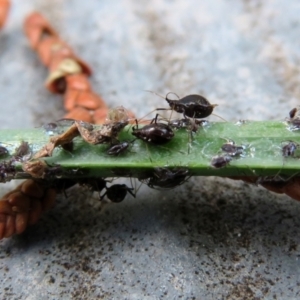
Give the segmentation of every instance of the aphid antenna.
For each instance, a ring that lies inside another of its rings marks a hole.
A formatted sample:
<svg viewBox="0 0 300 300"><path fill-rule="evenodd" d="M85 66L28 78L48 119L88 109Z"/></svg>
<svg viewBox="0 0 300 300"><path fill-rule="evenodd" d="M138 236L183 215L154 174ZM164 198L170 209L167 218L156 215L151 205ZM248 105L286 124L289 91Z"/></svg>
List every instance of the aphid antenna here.
<svg viewBox="0 0 300 300"><path fill-rule="evenodd" d="M143 91L148 92L154 94L163 99L166 100L166 97L163 96L155 92L149 90L145 90Z"/></svg>
<svg viewBox="0 0 300 300"><path fill-rule="evenodd" d="M160 109L155 109L151 111L139 119L137 120L136 118L135 121L136 119L139 123L141 121L154 112ZM170 109L165 109L168 110Z"/></svg>
<svg viewBox="0 0 300 300"><path fill-rule="evenodd" d="M180 99L180 98L176 93L172 92L168 92L165 97L155 92L149 90L145 90L143 91L149 92L156 95L161 98L168 101L168 100L170 101L171 99L168 99L168 95L171 94L175 95L178 99L179 101Z"/></svg>
<svg viewBox="0 0 300 300"><path fill-rule="evenodd" d="M172 99L168 99L168 95L171 94L175 95L178 99L179 101L180 99L180 98L176 93L172 92L168 92L166 95L165 100L169 101L168 100L170 101Z"/></svg>
<svg viewBox="0 0 300 300"><path fill-rule="evenodd" d="M211 115L215 116L226 122L229 122L227 120L216 114L212 113ZM218 104L214 104L213 106L218 106Z"/></svg>

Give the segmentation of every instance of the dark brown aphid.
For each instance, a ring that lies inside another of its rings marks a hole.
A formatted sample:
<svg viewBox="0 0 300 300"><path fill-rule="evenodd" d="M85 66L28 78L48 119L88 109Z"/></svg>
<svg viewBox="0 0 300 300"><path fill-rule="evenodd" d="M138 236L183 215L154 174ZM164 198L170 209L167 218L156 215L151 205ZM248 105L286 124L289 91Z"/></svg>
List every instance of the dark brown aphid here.
<svg viewBox="0 0 300 300"><path fill-rule="evenodd" d="M207 117L212 114L213 110L217 105L218 104L210 104L210 103L207 99L200 95L194 94L186 96L178 100L170 100L167 96L171 93L168 93L165 98L165 99L168 103L171 109L179 113L183 113L184 118L188 117L198 119ZM156 110L168 110L164 108L163 108L159 108Z"/></svg>
<svg viewBox="0 0 300 300"><path fill-rule="evenodd" d="M106 189L106 192L101 196L101 200L103 200L103 199L106 195L108 199L115 203L117 203L122 202L125 198L127 194L127 192L130 193L135 199L136 195L131 191L135 190L133 188L129 188L127 185L123 184L115 184Z"/></svg>
<svg viewBox="0 0 300 300"><path fill-rule="evenodd" d="M145 183L151 188L161 188L170 189L182 184L183 183L187 181L188 174L189 172L187 168L176 168L172 169L164 167L156 167L153 172L153 176L149 178L145 181L141 181Z"/></svg>
<svg viewBox="0 0 300 300"><path fill-rule="evenodd" d="M146 125L140 129L138 129L138 123L136 119L136 126L132 126L132 135L133 135L137 138L149 143L159 145L164 144L168 142L174 137L174 133L172 129L169 125L162 123L157 123L156 118L151 121L155 123L153 123Z"/></svg>
<svg viewBox="0 0 300 300"><path fill-rule="evenodd" d="M295 131L300 129L300 118L298 114L298 108L293 108L289 113L290 118L288 120L287 118L287 123L291 124L290 125L289 129L292 131Z"/></svg>
<svg viewBox="0 0 300 300"><path fill-rule="evenodd" d="M107 151L107 153L108 155L117 156L123 153L128 149L130 145L132 145L135 140L131 141L126 141L120 142L117 144L111 146Z"/></svg>
<svg viewBox="0 0 300 300"><path fill-rule="evenodd" d="M12 160L8 160L10 161L5 161L0 163L0 182L5 182L9 180L9 177L14 177L14 176L16 173L16 169L14 165Z"/></svg>
<svg viewBox="0 0 300 300"><path fill-rule="evenodd" d="M232 159L232 157L228 155L224 155L226 156L217 156L212 158L211 165L212 167L218 169L218 168L222 168L228 165Z"/></svg>
<svg viewBox="0 0 300 300"><path fill-rule="evenodd" d="M231 140L230 140L226 143L221 146L222 151L226 152L229 156L233 157L242 155L246 147L244 146L239 146L235 145L235 142Z"/></svg>
<svg viewBox="0 0 300 300"><path fill-rule="evenodd" d="M293 157L296 151L299 146L300 145L292 141L289 141L289 143L283 146L282 149L282 153L283 157Z"/></svg>
<svg viewBox="0 0 300 300"><path fill-rule="evenodd" d="M293 108L289 113L290 118L293 119L295 117L298 110L297 108Z"/></svg>
<svg viewBox="0 0 300 300"><path fill-rule="evenodd" d="M5 156L9 153L8 149L2 146L0 146L0 158L1 156Z"/></svg>
<svg viewBox="0 0 300 300"><path fill-rule="evenodd" d="M61 177L63 173L63 169L60 164L56 164L52 166L48 166L44 171L44 176L42 176L46 178L53 177Z"/></svg>
<svg viewBox="0 0 300 300"><path fill-rule="evenodd" d="M13 156L15 161L18 161L23 162L29 160L32 154L32 152L29 146L28 142L22 141L19 147L18 148L17 147Z"/></svg>

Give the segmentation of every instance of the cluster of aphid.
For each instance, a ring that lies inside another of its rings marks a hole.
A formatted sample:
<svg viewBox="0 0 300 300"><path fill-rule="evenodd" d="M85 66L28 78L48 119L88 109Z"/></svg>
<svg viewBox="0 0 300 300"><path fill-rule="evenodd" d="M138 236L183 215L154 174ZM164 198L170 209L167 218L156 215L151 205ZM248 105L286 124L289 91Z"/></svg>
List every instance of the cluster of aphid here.
<svg viewBox="0 0 300 300"><path fill-rule="evenodd" d="M100 128L92 124L81 121L66 119L44 125L44 127L49 135L60 133L51 137L49 142L32 156L27 143L23 142L16 153L10 161L2 163L1 181L6 181L10 178L7 175L9 171L15 175L15 170L12 172L8 169L13 165L14 161L22 162L23 171L40 182L45 180L44 184L52 185L56 190L61 191L77 183L88 186L93 190L99 192L105 188L106 192L101 198L102 200L105 194L112 202L119 202L125 198L127 191L133 195L132 190L125 185L113 185L107 188L105 179L100 178L95 181L83 180L73 180L57 179L58 176L62 176L62 169L59 165L50 166L40 158L52 156L54 149L59 146L68 151L72 152L73 148L73 138L79 136L88 143L95 145L100 144L108 144L107 154L117 156L127 150L130 145L134 143L136 139L155 145L162 145L169 142L175 135L174 130L181 128L186 128L191 134L197 131L199 127L207 123L207 121L198 119L206 117L212 113L213 109L216 105L212 105L204 97L197 95L190 95L178 100L171 100L166 97L166 101L170 104L170 109L183 114L184 118L176 120L167 120L158 118L158 114L150 123L140 128L137 120L135 120L136 125L132 127L132 134L135 138L130 141L119 141L118 135L124 127L129 124L129 117L125 108L120 107L110 110L106 122ZM155 168L153 174L144 178L140 180L153 188L172 188L184 182L188 176L188 170L182 167L173 169L165 168ZM70 125L67 129L61 133L60 123ZM2 151L7 155L7 150L3 147ZM25 152L24 148L25 143L27 147ZM162 107L157 110L164 110ZM124 196L117 196L118 193Z"/></svg>
<svg viewBox="0 0 300 300"><path fill-rule="evenodd" d="M16 148L14 153L9 160L6 160L0 163L0 182L5 182L15 177L16 171L15 163L17 162L21 162L22 163L26 161L31 158L32 152L27 142L22 141L19 147ZM0 146L0 158L2 158L9 155L9 152L7 148L3 146Z"/></svg>
<svg viewBox="0 0 300 300"><path fill-rule="evenodd" d="M224 167L229 164L232 160L234 158L238 158L243 156L244 155L244 151L247 147L245 145L237 146L234 141L233 141L229 139L228 141L221 146L221 151L225 153L226 154L222 155L216 156L212 158L211 165L215 168L220 168Z"/></svg>
<svg viewBox="0 0 300 300"><path fill-rule="evenodd" d="M64 105L67 112L64 119L44 125L44 129L52 136L49 142L39 151L33 155L28 143L22 142L10 158L0 163L0 182L8 181L18 175L15 163L22 163L23 170L32 178L25 181L14 190L5 195L0 203L0 239L10 236L15 233L21 233L28 225L36 223L42 212L50 208L55 200L56 193L66 193L67 189L77 184L87 187L91 190L99 193L100 200L108 199L113 202L122 202L128 193L135 197L137 191L124 184L113 184L108 186L109 181L103 178L83 178L72 178L72 174L65 174L62 167L58 165L49 165L41 158L51 156L55 148L59 146L72 153L74 146L73 139L78 136L87 142L93 144L108 144L107 155L118 156L125 152L138 139L154 145L162 145L171 141L175 135L177 129L186 128L189 134L189 151L194 133L208 122L204 119L211 114L216 104L210 104L208 100L199 95L189 95L181 99L175 100L168 99L168 94L165 99L172 110L183 114L183 118L174 120L162 118L158 114L147 125L140 127L140 121L135 120L132 130L133 139L129 141L119 141L119 133L130 121L127 111L121 107L111 110L106 121L100 129L90 123L102 123L108 110L104 101L93 92L87 78L91 73L90 67L78 57L74 53L70 47L62 41L57 33L43 16L38 13L32 13L25 21L24 28L31 45L50 72L45 86L52 92L64 94ZM163 167L155 167L152 173L139 178L141 182L152 188L173 188L183 183L190 177L189 170L184 167L171 168ZM221 147L219 155L212 158L211 163L212 168L224 168L234 159L238 159L244 156L247 146L237 145L230 138ZM296 185L287 184L289 180L267 177L251 179L244 177L245 181L260 184L273 191L280 193L285 193L294 198L299 199ZM283 157L295 157L296 152L300 145L293 141L287 141L281 145L281 152ZM297 107L289 112L290 117L287 121L290 130L300 130L300 118ZM0 28L4 24L10 4L8 0L0 0ZM5 145L0 145L0 159L10 156L9 152ZM164 107L156 110L166 110ZM68 130L61 130L67 126ZM62 178L66 175L71 178Z"/></svg>
<svg viewBox="0 0 300 300"><path fill-rule="evenodd" d="M34 178L47 178L59 171L59 167L48 166L41 158L51 156L55 148L59 146L68 151L72 151L73 147L73 138L79 136L88 143L95 145L100 144L108 144L107 155L118 156L124 152L138 139L154 145L162 145L171 141L175 134L175 130L181 128L186 128L191 134L197 131L199 127L207 123L207 121L198 119L206 117L212 113L213 109L216 105L212 105L204 97L197 95L190 95L178 100L171 100L166 97L166 100L169 104L171 110L183 113L184 118L176 120L167 120L158 118L158 114L146 125L140 128L137 119L132 127L132 134L135 138L130 141L119 141L119 133L125 126L129 124L129 117L126 108L120 107L110 110L106 122L100 128L92 124L81 121L63 119L53 123L46 124L44 127L49 134L61 133L50 138L50 141L41 149L33 155L33 160L29 160L23 163L23 170ZM151 176L140 180L152 187L167 188L171 188L184 182L188 174L187 168L177 168L172 170L167 168L156 168ZM60 133L60 123L71 125L64 132ZM130 191L130 188L124 189L124 185L117 187L123 191ZM99 188L95 189L95 185L90 185L93 190L99 191ZM111 195L110 188L107 188L107 196ZM111 197L113 202L120 202ZM84 184L79 179L78 184ZM90 183L84 182L85 186ZM160 108L157 110L164 110ZM98 184L102 187L104 185Z"/></svg>

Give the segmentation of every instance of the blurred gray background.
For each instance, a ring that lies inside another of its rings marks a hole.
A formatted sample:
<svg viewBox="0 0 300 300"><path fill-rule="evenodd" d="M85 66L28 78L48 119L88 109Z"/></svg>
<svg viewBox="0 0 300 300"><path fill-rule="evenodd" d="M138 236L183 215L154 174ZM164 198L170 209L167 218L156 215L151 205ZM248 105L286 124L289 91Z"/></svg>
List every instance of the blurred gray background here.
<svg viewBox="0 0 300 300"><path fill-rule="evenodd" d="M163 192L142 187L136 200L129 197L121 204L108 206L103 212L99 212L99 201L87 191L77 188L71 189L69 198L58 198L58 204L35 225L21 235L0 242L1 299L239 299L299 299L300 284L299 257L300 204L286 196L273 194L261 188L220 178L202 178L198 177L173 190ZM96 92L102 95L110 106L123 105L141 117L155 107L167 105L161 98L143 91L150 90L163 94L172 91L182 96L193 93L203 94L213 103L219 103L215 112L227 120L250 119L259 120L284 119L291 108L299 104L300 90L300 19L300 2L280 0L253 1L221 0L199 1L195 0L109 1L51 0L14 0L6 27L0 32L0 128L31 128L62 117L64 113L61 96L50 94L42 85L48 73L31 49L22 31L23 18L34 9L42 12L53 24L63 39L69 43L77 53L91 65L94 71L91 81ZM8 183L0 187L2 195L17 183Z"/></svg>

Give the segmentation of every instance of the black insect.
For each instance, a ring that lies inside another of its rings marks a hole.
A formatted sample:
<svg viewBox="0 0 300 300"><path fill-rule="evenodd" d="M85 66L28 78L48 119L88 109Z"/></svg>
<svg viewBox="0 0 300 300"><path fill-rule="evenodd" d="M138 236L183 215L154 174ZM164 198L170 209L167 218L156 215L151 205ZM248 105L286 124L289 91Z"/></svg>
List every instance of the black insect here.
<svg viewBox="0 0 300 300"><path fill-rule="evenodd" d="M8 149L2 146L0 146L0 158L1 156L5 156L9 153Z"/></svg>
<svg viewBox="0 0 300 300"><path fill-rule="evenodd" d="M63 169L60 164L56 164L52 166L48 166L45 170L44 172L44 176L42 176L46 178L53 177L61 177L63 173Z"/></svg>
<svg viewBox="0 0 300 300"><path fill-rule="evenodd" d="M283 146L282 149L282 156L285 157L293 157L296 151L299 146L300 145L292 141L289 141L289 143Z"/></svg>
<svg viewBox="0 0 300 300"><path fill-rule="evenodd" d="M0 182L5 182L9 180L10 178L8 177L14 177L14 176L16 173L16 169L13 163L13 160L8 160L10 161L5 161L0 163Z"/></svg>
<svg viewBox="0 0 300 300"><path fill-rule="evenodd" d="M289 113L290 118L286 120L290 125L289 129L293 131L299 130L300 128L300 119L298 114L298 108L293 108Z"/></svg>
<svg viewBox="0 0 300 300"><path fill-rule="evenodd" d="M226 152L228 156L234 157L242 155L246 147L244 146L239 146L235 145L235 142L231 140L228 140L228 142L224 144L223 144L221 148L223 152Z"/></svg>
<svg viewBox="0 0 300 300"><path fill-rule="evenodd" d="M131 141L126 141L120 142L111 146L107 151L107 153L108 155L117 156L126 151L129 147L135 140Z"/></svg>
<svg viewBox="0 0 300 300"><path fill-rule="evenodd" d="M13 159L16 161L23 162L29 160L32 154L32 152L29 146L28 142L22 141L19 147L17 148L16 149L14 154L13 155Z"/></svg>
<svg viewBox="0 0 300 300"><path fill-rule="evenodd" d="M295 114L299 111L298 110L297 108L293 108L289 113L290 118L292 119L297 115Z"/></svg>
<svg viewBox="0 0 300 300"><path fill-rule="evenodd" d="M188 174L189 172L187 168L176 168L172 169L164 167L156 167L153 172L153 176L145 180L140 180L145 183L151 188L161 188L170 189L182 184L183 183L187 181Z"/></svg>
<svg viewBox="0 0 300 300"><path fill-rule="evenodd" d="M106 189L106 192L101 196L101 200L103 200L103 199L106 195L108 199L115 203L117 203L122 202L125 198L127 194L127 192L130 193L135 199L136 195L131 191L135 190L133 188L129 188L127 185L123 184L114 184Z"/></svg>
<svg viewBox="0 0 300 300"><path fill-rule="evenodd" d="M152 120L151 124L146 125L140 129L138 127L138 123L136 119L136 126L132 126L132 133L136 138L144 140L146 142L153 144L159 145L164 144L168 142L174 137L174 133L172 129L169 125L162 123L158 123L157 120L157 116Z"/></svg>
<svg viewBox="0 0 300 300"><path fill-rule="evenodd" d="M217 105L218 104L210 104L210 103L207 99L200 95L194 94L186 96L180 99L178 96L178 100L172 100L168 98L169 93L168 93L165 98L165 99L168 103L171 109L179 113L183 113L184 118L188 117L198 119L207 117L212 114L213 110ZM156 109L159 110L167 110L169 109L161 108ZM161 95L156 94L159 96Z"/></svg>
<svg viewBox="0 0 300 300"><path fill-rule="evenodd" d="M232 158L231 156L227 155L223 156L219 156L213 157L211 161L211 165L212 167L217 169L222 168L226 166L231 162Z"/></svg>

